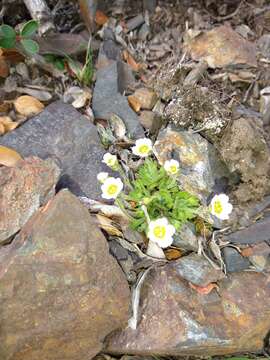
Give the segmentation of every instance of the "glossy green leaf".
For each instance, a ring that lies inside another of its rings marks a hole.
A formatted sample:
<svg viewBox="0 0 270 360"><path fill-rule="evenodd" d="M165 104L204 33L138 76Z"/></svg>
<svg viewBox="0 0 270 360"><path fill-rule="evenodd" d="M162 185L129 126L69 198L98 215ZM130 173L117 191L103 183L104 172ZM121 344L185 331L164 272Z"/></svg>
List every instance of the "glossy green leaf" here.
<svg viewBox="0 0 270 360"><path fill-rule="evenodd" d="M0 47L8 49L14 47L16 42L16 33L14 29L11 26L4 24L0 26Z"/></svg>
<svg viewBox="0 0 270 360"><path fill-rule="evenodd" d="M0 48L8 49L13 48L14 48L14 47L16 43L16 38L0 38Z"/></svg>
<svg viewBox="0 0 270 360"><path fill-rule="evenodd" d="M31 37L38 29L38 22L34 20L30 20L24 25L21 31L21 36L26 37Z"/></svg>
<svg viewBox="0 0 270 360"><path fill-rule="evenodd" d="M65 70L65 63L63 59L59 58L54 61L54 65L58 70L63 71Z"/></svg>
<svg viewBox="0 0 270 360"><path fill-rule="evenodd" d="M16 33L14 29L11 26L4 24L0 26L0 37L3 38L14 38L16 37Z"/></svg>
<svg viewBox="0 0 270 360"><path fill-rule="evenodd" d="M27 52L31 54L35 54L39 51L39 47L38 43L30 39L21 39L20 41L22 45Z"/></svg>

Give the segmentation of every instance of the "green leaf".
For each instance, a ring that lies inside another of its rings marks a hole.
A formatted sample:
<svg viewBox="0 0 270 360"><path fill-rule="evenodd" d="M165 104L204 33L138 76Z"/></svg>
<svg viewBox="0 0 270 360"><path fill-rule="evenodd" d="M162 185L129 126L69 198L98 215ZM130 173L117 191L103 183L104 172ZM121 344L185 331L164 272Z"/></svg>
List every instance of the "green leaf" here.
<svg viewBox="0 0 270 360"><path fill-rule="evenodd" d="M38 43L30 39L21 39L20 41L22 45L27 52L31 54L35 54L39 51L39 47Z"/></svg>
<svg viewBox="0 0 270 360"><path fill-rule="evenodd" d="M16 37L16 33L14 29L11 26L4 24L0 26L0 37L3 38L14 38Z"/></svg>
<svg viewBox="0 0 270 360"><path fill-rule="evenodd" d="M26 37L30 37L38 30L38 26L39 26L38 22L34 20L30 20L25 24L24 25L21 31L21 36Z"/></svg>
<svg viewBox="0 0 270 360"><path fill-rule="evenodd" d="M50 63L54 63L56 60L56 56L52 54L45 54L44 57L46 61L46 62Z"/></svg>
<svg viewBox="0 0 270 360"><path fill-rule="evenodd" d="M0 47L8 49L14 47L16 42L16 33L14 29L11 26L4 24L0 26Z"/></svg>
<svg viewBox="0 0 270 360"><path fill-rule="evenodd" d="M0 38L0 48L9 49L14 48L14 47L16 43L16 38Z"/></svg>
<svg viewBox="0 0 270 360"><path fill-rule="evenodd" d="M54 61L54 65L58 70L63 71L65 70L65 63L63 59L59 58Z"/></svg>

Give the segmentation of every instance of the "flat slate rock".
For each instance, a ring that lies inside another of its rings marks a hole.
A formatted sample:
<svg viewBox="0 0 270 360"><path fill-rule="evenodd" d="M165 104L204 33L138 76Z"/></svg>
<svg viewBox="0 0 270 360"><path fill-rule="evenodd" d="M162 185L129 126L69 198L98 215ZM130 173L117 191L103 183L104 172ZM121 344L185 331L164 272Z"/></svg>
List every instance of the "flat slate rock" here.
<svg viewBox="0 0 270 360"><path fill-rule="evenodd" d="M59 101L51 104L41 113L26 122L14 131L0 138L0 144L14 149L25 157L34 155L43 159L52 158L58 165L62 171L58 187L61 188L68 187L75 195L85 195L91 198L100 199L100 187L96 178L97 173L106 169L105 165L103 166L101 161L103 156L104 150L100 142L96 127L70 105Z"/></svg>
<svg viewBox="0 0 270 360"><path fill-rule="evenodd" d="M269 241L270 239L270 217L268 217L261 221L257 222L246 228L242 230L237 231L228 235L224 236L224 240L227 241L237 244L253 244L260 243L264 241Z"/></svg>
<svg viewBox="0 0 270 360"><path fill-rule="evenodd" d="M175 269L176 273L186 280L196 285L201 286L207 286L210 282L215 282L225 277L224 273L220 270L215 268L203 257L197 254L193 253L183 257L177 261L174 262L170 265Z"/></svg>
<svg viewBox="0 0 270 360"><path fill-rule="evenodd" d="M112 114L118 115L125 123L128 131L131 136L136 138L145 136L137 115L130 107L128 103L127 98L120 93L121 89L121 78L122 70L121 62L114 61L109 65L98 70L97 75L97 79L94 90L92 107L95 117L108 120Z"/></svg>
<svg viewBox="0 0 270 360"><path fill-rule="evenodd" d="M237 272L242 271L250 267L251 266L250 262L247 258L242 256L235 248L229 247L225 247L222 251L223 256L226 267L226 271L229 273L230 272Z"/></svg>

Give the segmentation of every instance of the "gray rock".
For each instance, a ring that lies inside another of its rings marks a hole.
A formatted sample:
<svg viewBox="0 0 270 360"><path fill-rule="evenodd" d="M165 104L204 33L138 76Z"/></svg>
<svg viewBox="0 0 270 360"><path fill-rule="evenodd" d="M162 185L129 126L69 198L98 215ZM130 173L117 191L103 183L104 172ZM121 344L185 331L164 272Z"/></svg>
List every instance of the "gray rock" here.
<svg viewBox="0 0 270 360"><path fill-rule="evenodd" d="M0 139L0 144L6 146L13 148L23 156L29 156L34 155L44 159L51 157L58 164L62 171L61 177L58 188L68 187L75 195L85 195L91 198L100 199L100 187L96 178L97 173L106 169L105 165L103 166L101 161L103 156L104 150L100 143L96 127L70 105L58 101L46 107L44 111L26 122L14 131L7 134Z"/></svg>
<svg viewBox="0 0 270 360"><path fill-rule="evenodd" d="M235 248L229 247L225 247L222 251L223 256L226 267L226 271L229 273L230 272L238 272L246 269L250 267L250 263L248 259L242 256Z"/></svg>
<svg viewBox="0 0 270 360"><path fill-rule="evenodd" d="M246 228L224 236L224 240L232 243L239 244L256 244L265 241L269 241L270 239L270 218L265 218L264 220L257 222Z"/></svg>
<svg viewBox="0 0 270 360"><path fill-rule="evenodd" d="M216 269L203 257L196 254L191 254L181 258L177 261L176 261L171 265L178 275L182 276L186 280L196 285L202 286L206 286L210 283L221 279L225 277L224 273L220 270Z"/></svg>
<svg viewBox="0 0 270 360"><path fill-rule="evenodd" d="M131 109L125 96L121 95L119 86L120 82L118 67L118 63L115 61L109 65L98 70L97 75L97 79L94 90L92 106L94 114L96 118L104 119L108 120L113 113L117 115L122 119L123 119L131 136L136 137L140 137L144 135L143 129L139 123L137 114Z"/></svg>
<svg viewBox="0 0 270 360"><path fill-rule="evenodd" d="M270 59L270 34L264 34L264 35L260 37L257 43L259 49L263 56Z"/></svg>
<svg viewBox="0 0 270 360"><path fill-rule="evenodd" d="M220 159L218 154L214 147L205 139L199 134L186 131L179 131L168 128L161 132L154 147L154 152L160 164L163 165L165 161L174 158L180 162L180 169L178 177L180 185L184 190L196 195L206 204L207 199L213 190L215 185L220 178L228 177L228 170L225 165Z"/></svg>
<svg viewBox="0 0 270 360"><path fill-rule="evenodd" d="M174 238L173 245L185 250L197 251L198 249L198 241L197 237L195 233L195 228L193 224L192 223L188 223L183 225L179 231L174 235Z"/></svg>

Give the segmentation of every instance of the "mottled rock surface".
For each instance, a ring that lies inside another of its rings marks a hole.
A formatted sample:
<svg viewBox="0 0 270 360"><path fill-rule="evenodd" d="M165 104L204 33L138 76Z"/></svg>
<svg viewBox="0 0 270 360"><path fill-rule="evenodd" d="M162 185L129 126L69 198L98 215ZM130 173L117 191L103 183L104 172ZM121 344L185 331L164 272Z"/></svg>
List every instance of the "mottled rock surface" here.
<svg viewBox="0 0 270 360"><path fill-rule="evenodd" d="M143 315L136 330L128 328L112 336L108 342L107 351L115 354L124 353L139 355L148 355L152 354L159 355L181 356L190 355L206 356L228 354L236 352L255 352L261 350L270 327L270 276L256 273L239 273L231 275L219 283L219 291L213 290L207 295L201 295L194 290L177 274L174 264L172 263L163 267L153 270L148 274L143 287L141 297L141 308Z"/></svg>
<svg viewBox="0 0 270 360"><path fill-rule="evenodd" d="M213 146L199 134L194 134L187 131L179 131L168 128L161 132L154 147L154 152L157 157L159 162L163 165L165 161L173 158L179 161L180 167L178 178L180 185L184 190L192 193L198 196L202 201L206 201L207 198L211 193L217 181L222 178L228 176L228 171L226 167L219 158L217 152Z"/></svg>
<svg viewBox="0 0 270 360"><path fill-rule="evenodd" d="M67 187L77 195L87 195L88 197L97 199L101 196L100 187L96 178L97 173L105 170L105 166L102 165L101 161L104 151L99 139L96 128L87 118L83 116L70 105L58 101L49 105L43 112L26 122L15 131L7 134L0 139L0 144L14 149L20 153L23 157L34 155L44 159L51 157L58 164L62 171L59 187Z"/></svg>
<svg viewBox="0 0 270 360"><path fill-rule="evenodd" d="M120 85L119 73L122 73L119 69L119 62L115 61L108 65L98 70L97 75L97 79L94 90L92 106L95 117L108 120L112 114L118 115L126 124L129 134L133 137L141 137L144 133L139 121L137 115L129 106L127 98L120 93Z"/></svg>
<svg viewBox="0 0 270 360"><path fill-rule="evenodd" d="M221 270L213 268L213 267L208 260L197 254L193 253L183 257L174 263L174 268L179 275L186 280L194 284L202 287L207 285L212 282L215 282L225 277L224 273Z"/></svg>
<svg viewBox="0 0 270 360"><path fill-rule="evenodd" d="M226 272L237 272L242 271L250 267L251 263L249 262L248 258L242 256L237 249L228 246L221 250L223 255L226 268Z"/></svg>
<svg viewBox="0 0 270 360"><path fill-rule="evenodd" d="M223 158L231 172L240 174L242 182L236 191L235 194L239 202L246 202L260 199L264 196L270 193L270 152L264 137L263 131L258 122L248 118L240 118L233 121L231 125L221 139L220 151L223 157Z"/></svg>
<svg viewBox="0 0 270 360"><path fill-rule="evenodd" d="M211 68L221 67L242 65L257 66L256 53L256 45L253 43L246 40L236 32L229 26L222 25L207 32L201 32L196 36L186 37L186 48L191 53L191 57L195 60L205 60Z"/></svg>
<svg viewBox="0 0 270 360"><path fill-rule="evenodd" d="M224 240L227 241L237 244L253 244L260 243L266 241L270 241L270 218L268 217L251 225L248 227L243 229L224 236Z"/></svg>
<svg viewBox="0 0 270 360"><path fill-rule="evenodd" d="M32 217L11 244L2 248L0 252L0 356L1 360L89 360L101 350L103 339L112 331L125 325L128 317L129 297L129 289L124 275L114 258L110 255L106 240L91 218L87 210L74 195L64 189L42 210Z"/></svg>
<svg viewBox="0 0 270 360"><path fill-rule="evenodd" d="M20 160L15 167L0 167L0 243L8 239L17 232L24 225L40 206L47 202L54 194L55 190L55 186L59 178L60 171L56 164L50 159L44 161L36 157L31 157L24 160Z"/></svg>

